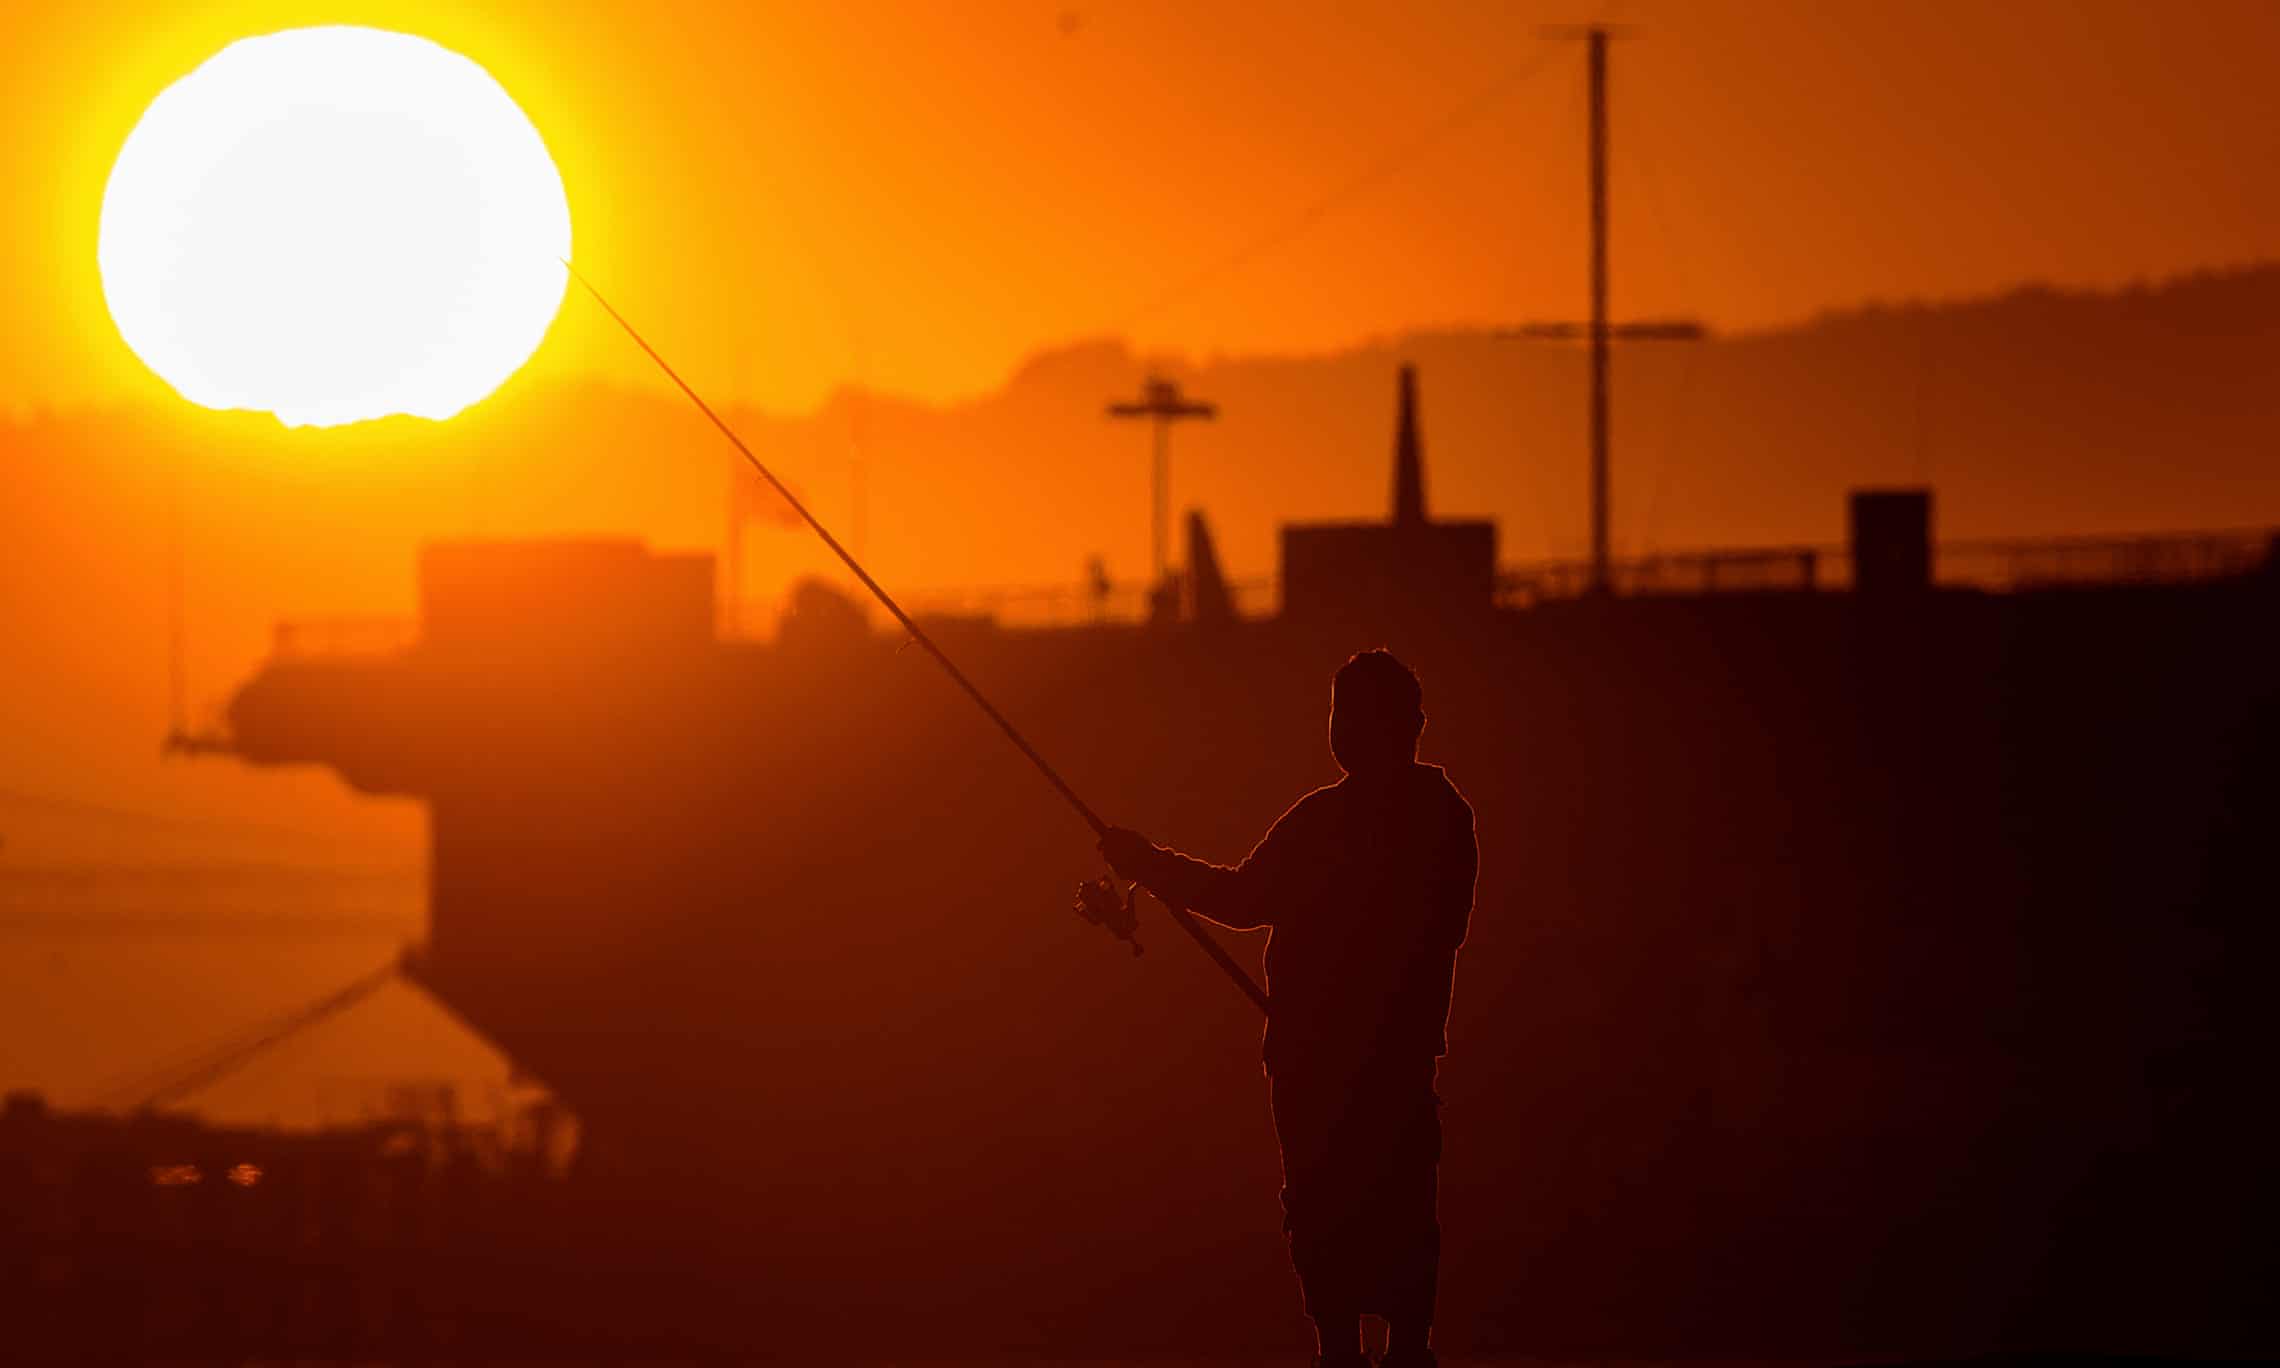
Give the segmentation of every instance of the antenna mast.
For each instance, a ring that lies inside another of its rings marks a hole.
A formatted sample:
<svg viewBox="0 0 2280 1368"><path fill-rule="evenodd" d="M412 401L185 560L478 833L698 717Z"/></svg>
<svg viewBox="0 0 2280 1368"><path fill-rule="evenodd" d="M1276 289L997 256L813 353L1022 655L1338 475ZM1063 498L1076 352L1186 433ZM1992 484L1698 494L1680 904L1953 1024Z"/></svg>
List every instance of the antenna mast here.
<svg viewBox="0 0 2280 1368"><path fill-rule="evenodd" d="M167 574L169 726L168 746L179 745L188 739L186 667L184 482L180 466L176 466L170 494Z"/></svg>
<svg viewBox="0 0 2280 1368"><path fill-rule="evenodd" d="M1581 335L1590 342L1590 388L1589 411L1591 556L1589 588L1594 595L1611 594L1611 343L1614 339L1696 341L1707 335L1702 324L1689 320L1666 320L1617 325L1609 322L1608 49L1609 38L1628 34L1605 25L1542 29L1545 38L1580 39L1586 43L1590 225L1590 315L1588 323L1535 323L1501 335L1543 340L1567 340Z"/></svg>
<svg viewBox="0 0 2280 1368"><path fill-rule="evenodd" d="M1606 28L1595 26L1587 30L1591 268L1591 383L1590 418L1592 525L1592 592L1605 595L1611 589L1609 566L1610 544L1608 282L1607 97Z"/></svg>

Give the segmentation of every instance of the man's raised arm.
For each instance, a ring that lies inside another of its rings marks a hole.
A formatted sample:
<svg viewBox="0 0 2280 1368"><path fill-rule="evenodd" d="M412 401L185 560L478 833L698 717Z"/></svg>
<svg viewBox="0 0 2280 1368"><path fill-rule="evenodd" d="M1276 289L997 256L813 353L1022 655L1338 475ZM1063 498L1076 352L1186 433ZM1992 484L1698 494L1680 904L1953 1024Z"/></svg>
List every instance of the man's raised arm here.
<svg viewBox="0 0 2280 1368"><path fill-rule="evenodd" d="M1250 930L1274 925L1287 910L1303 855L1294 820L1304 805L1304 800L1282 816L1238 867L1219 866L1155 844L1133 830L1113 827L1100 841L1101 852L1120 875L1142 884L1165 901L1229 929Z"/></svg>

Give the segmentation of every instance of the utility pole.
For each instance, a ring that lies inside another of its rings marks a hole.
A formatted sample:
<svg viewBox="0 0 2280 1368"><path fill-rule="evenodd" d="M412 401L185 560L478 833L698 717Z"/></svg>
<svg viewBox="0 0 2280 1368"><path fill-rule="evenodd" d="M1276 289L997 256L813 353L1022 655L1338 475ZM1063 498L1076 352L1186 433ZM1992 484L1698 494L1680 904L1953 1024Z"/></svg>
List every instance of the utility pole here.
<svg viewBox="0 0 2280 1368"><path fill-rule="evenodd" d="M727 463L726 518L723 545L716 586L716 633L724 640L741 635L741 613L745 576L743 566L746 509L743 491L744 471L734 463Z"/></svg>
<svg viewBox="0 0 2280 1368"><path fill-rule="evenodd" d="M1606 29L1594 26L1587 31L1588 116L1591 256L1590 277L1591 314L1590 425L1592 522L1592 590L1599 595L1609 593L1609 367L1607 326L1608 244L1606 79Z"/></svg>
<svg viewBox="0 0 2280 1368"><path fill-rule="evenodd" d="M1111 402L1105 411L1112 418L1148 418L1152 424L1152 588L1164 585L1167 572L1167 550L1169 463L1169 439L1171 424L1186 418L1209 420L1217 416L1216 404L1190 399L1180 391L1176 381L1152 375L1144 381L1140 400Z"/></svg>
<svg viewBox="0 0 2280 1368"><path fill-rule="evenodd" d="M1580 39L1586 42L1590 219L1590 319L1587 324L1533 323L1507 335L1543 340L1563 340L1585 335L1591 345L1589 419L1592 562L1590 586L1595 595L1611 593L1610 548L1611 508L1610 449L1610 342L1617 338L1629 340L1701 340L1706 331L1694 321L1661 321L1614 325L1608 319L1609 226L1607 88L1607 43L1615 31L1602 25L1544 30L1544 37Z"/></svg>
<svg viewBox="0 0 2280 1368"><path fill-rule="evenodd" d="M169 706L170 738L188 736L186 692L185 523L184 475L177 459L170 493L167 592L168 596Z"/></svg>

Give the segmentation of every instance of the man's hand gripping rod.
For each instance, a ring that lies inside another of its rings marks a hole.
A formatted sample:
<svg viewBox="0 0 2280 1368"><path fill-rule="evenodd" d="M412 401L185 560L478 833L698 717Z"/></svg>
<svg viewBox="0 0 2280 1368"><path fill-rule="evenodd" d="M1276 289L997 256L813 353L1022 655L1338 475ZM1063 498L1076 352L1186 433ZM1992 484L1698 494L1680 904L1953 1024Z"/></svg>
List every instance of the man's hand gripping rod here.
<svg viewBox="0 0 2280 1368"><path fill-rule="evenodd" d="M574 265L564 258L562 265L641 349L820 538L904 629L940 666L1073 809L1098 839L1111 830L1016 728L795 495ZM1132 894L1119 892L1113 878L1080 890L1078 914L1101 925L1143 953L1136 936L1137 916ZM1192 912L1166 904L1172 918L1263 1013L1269 1003L1262 989L1197 922Z"/></svg>

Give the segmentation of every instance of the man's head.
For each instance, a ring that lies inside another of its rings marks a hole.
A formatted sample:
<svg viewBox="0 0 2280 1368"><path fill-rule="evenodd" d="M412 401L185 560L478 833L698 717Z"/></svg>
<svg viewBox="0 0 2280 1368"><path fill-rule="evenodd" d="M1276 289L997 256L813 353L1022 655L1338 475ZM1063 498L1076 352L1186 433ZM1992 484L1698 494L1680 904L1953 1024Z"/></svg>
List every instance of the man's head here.
<svg viewBox="0 0 2280 1368"><path fill-rule="evenodd" d="M1413 762L1424 721L1420 686L1414 672L1383 648L1355 653L1335 675L1329 739L1333 755L1348 775L1397 769Z"/></svg>

